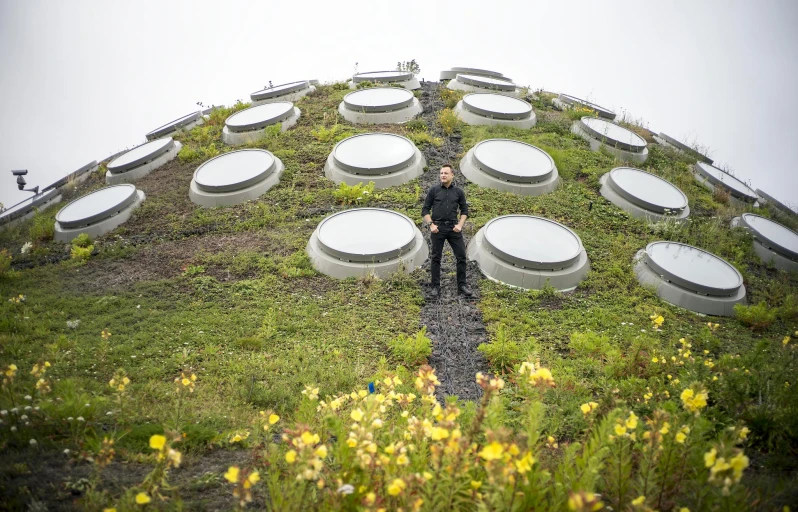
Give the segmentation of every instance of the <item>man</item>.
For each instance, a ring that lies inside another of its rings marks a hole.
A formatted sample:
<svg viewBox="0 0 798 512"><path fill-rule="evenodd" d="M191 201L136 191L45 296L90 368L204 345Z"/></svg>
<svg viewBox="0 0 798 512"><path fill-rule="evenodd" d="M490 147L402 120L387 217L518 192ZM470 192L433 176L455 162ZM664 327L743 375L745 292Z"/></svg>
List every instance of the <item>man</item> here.
<svg viewBox="0 0 798 512"><path fill-rule="evenodd" d="M432 299L440 298L440 266L444 242L448 240L456 259L458 293L468 297L472 296L472 292L466 284L466 249L463 239L462 230L468 215L468 207L464 191L453 183L454 174L451 165L445 163L440 170L440 184L430 188L423 205L422 214L425 224L430 227L432 252L431 257L431 271Z"/></svg>

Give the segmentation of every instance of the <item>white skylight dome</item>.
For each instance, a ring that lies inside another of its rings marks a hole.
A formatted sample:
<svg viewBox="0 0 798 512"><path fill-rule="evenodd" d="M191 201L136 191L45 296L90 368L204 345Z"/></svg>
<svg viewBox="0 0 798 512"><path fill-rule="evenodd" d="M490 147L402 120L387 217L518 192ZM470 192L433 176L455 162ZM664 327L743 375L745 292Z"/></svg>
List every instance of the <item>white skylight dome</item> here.
<svg viewBox="0 0 798 512"><path fill-rule="evenodd" d="M130 183L106 187L92 192L72 201L65 206L56 214L54 240L64 242L69 242L83 232L93 238L100 236L114 229L128 220L133 211L145 198L145 194Z"/></svg>
<svg viewBox="0 0 798 512"><path fill-rule="evenodd" d="M634 271L640 283L654 288L659 297L670 303L698 313L719 316L734 316L734 304L744 304L746 292L741 274L731 264L719 257L701 249L681 243L666 241L657 241L649 244L635 256Z"/></svg>
<svg viewBox="0 0 798 512"><path fill-rule="evenodd" d="M270 152L262 149L244 149L219 155L201 164L195 171L190 185L189 196L192 202L204 207L228 206L259 198L278 183L284 168L282 161Z"/></svg>
<svg viewBox="0 0 798 512"><path fill-rule="evenodd" d="M468 180L481 186L523 195L540 195L551 192L559 186L560 180L556 166L551 156L541 149L523 142L506 139L489 139L479 143L469 150L460 163L460 170Z"/></svg>
<svg viewBox="0 0 798 512"><path fill-rule="evenodd" d="M316 87L306 80L302 80L265 88L250 94L251 101L253 106L269 103L280 102L294 102L316 90Z"/></svg>
<svg viewBox="0 0 798 512"><path fill-rule="evenodd" d="M375 182L375 188L385 188L408 182L422 174L427 161L412 141L405 137L389 133L366 133L347 138L336 144L329 156L325 165L325 176L337 183L345 183L352 186L361 183Z"/></svg>
<svg viewBox="0 0 798 512"><path fill-rule="evenodd" d="M497 93L516 97L520 96L517 86L512 82L505 80L483 76L462 73L458 73L455 79L450 81L447 85L449 89L469 92L474 93Z"/></svg>
<svg viewBox="0 0 798 512"><path fill-rule="evenodd" d="M477 261L483 274L490 279L511 286L524 289L541 289L548 285L562 291L574 289L589 272L590 264L580 238L572 230L561 224L545 218L526 215L508 215L493 219L480 229L468 244L467 253L469 259Z"/></svg>
<svg viewBox="0 0 798 512"><path fill-rule="evenodd" d="M107 164L106 183L111 184L131 183L149 174L156 169L175 158L182 147L181 143L169 137L149 141L122 154Z"/></svg>
<svg viewBox="0 0 798 512"><path fill-rule="evenodd" d="M523 129L532 128L536 123L536 116L531 105L524 100L498 93L471 93L465 95L457 104L454 109L454 113L465 123L471 125L497 125L510 126Z"/></svg>
<svg viewBox="0 0 798 512"><path fill-rule="evenodd" d="M307 245L307 251L314 267L320 272L335 278L364 277L370 275L384 278L400 270L408 273L419 267L428 257L428 248L421 233L411 219L404 215L390 210L375 208L357 208L335 213L325 218L317 227Z"/></svg>
<svg viewBox="0 0 798 512"><path fill-rule="evenodd" d="M603 119L586 116L575 122L572 126L572 132L580 136L589 143L592 151L599 151L603 148L622 161L641 163L645 162L648 157L647 141L632 131Z"/></svg>
<svg viewBox="0 0 798 512"><path fill-rule="evenodd" d="M351 122L357 124L405 123L422 112L422 107L419 101L411 91L393 87L376 87L358 90L347 94L339 105L338 110L342 117Z"/></svg>
<svg viewBox="0 0 798 512"><path fill-rule="evenodd" d="M655 175L639 169L627 167L618 167L603 175L600 179L601 186L600 194L617 206L628 212L634 217L649 220L660 220L667 218L682 220L688 217L690 212L687 196L677 187L666 180Z"/></svg>
<svg viewBox="0 0 798 512"><path fill-rule="evenodd" d="M280 123L282 132L295 125L302 112L290 102L281 102L266 103L239 111L226 119L222 134L222 140L229 145L240 145L257 141L262 138L267 127Z"/></svg>

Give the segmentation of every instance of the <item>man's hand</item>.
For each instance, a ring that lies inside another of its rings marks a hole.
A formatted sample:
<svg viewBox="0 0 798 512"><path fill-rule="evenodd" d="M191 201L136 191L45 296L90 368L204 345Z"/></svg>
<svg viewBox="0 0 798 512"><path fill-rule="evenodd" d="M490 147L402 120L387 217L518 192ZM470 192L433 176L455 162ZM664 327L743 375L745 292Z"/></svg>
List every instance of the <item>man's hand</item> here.
<svg viewBox="0 0 798 512"><path fill-rule="evenodd" d="M463 226L459 224L456 224L453 229L453 231L458 233L462 231Z"/></svg>
<svg viewBox="0 0 798 512"><path fill-rule="evenodd" d="M429 228L430 226L430 231L433 233L438 233L438 227L436 224L432 223L430 223Z"/></svg>

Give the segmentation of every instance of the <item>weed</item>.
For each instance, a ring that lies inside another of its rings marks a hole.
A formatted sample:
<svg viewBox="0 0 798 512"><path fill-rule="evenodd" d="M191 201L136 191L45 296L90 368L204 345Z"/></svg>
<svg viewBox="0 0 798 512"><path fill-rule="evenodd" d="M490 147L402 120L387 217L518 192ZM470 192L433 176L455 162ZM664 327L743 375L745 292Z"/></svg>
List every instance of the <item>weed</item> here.
<svg viewBox="0 0 798 512"><path fill-rule="evenodd" d="M506 371L519 363L526 355L524 348L518 343L510 339L509 335L504 324L500 324L493 339L490 343L484 343L479 345L478 349L486 358L492 368L498 371Z"/></svg>
<svg viewBox="0 0 798 512"><path fill-rule="evenodd" d="M87 233L81 233L71 241L71 260L75 263L81 265L86 263L89 259L94 249L91 238Z"/></svg>
<svg viewBox="0 0 798 512"><path fill-rule="evenodd" d="M43 213L36 209L29 231L29 238L35 241L47 241L51 240L54 234L54 222L55 211L51 211L48 213Z"/></svg>
<svg viewBox="0 0 798 512"><path fill-rule="evenodd" d="M779 312L778 309L768 307L768 305L763 301L757 304L749 306L738 304L734 305L735 316L741 323L756 331L760 331L765 329L771 325L776 319Z"/></svg>
<svg viewBox="0 0 798 512"><path fill-rule="evenodd" d="M438 121L443 131L447 135L451 135L457 131L459 131L462 123L458 117L454 113L452 109L447 108L440 111L438 117Z"/></svg>
<svg viewBox="0 0 798 512"><path fill-rule="evenodd" d="M446 108L451 109L455 108L458 102L462 99L465 94L463 91L453 90L444 87L440 89L440 95L445 104Z"/></svg>
<svg viewBox="0 0 798 512"><path fill-rule="evenodd" d="M345 183L341 183L338 188L333 192L333 196L337 202L346 205L356 204L361 205L369 204L375 197L374 191L375 187L374 181L367 184L360 183L350 186Z"/></svg>
<svg viewBox="0 0 798 512"><path fill-rule="evenodd" d="M414 367L426 363L427 359L431 353L431 339L426 336L427 327L425 326L413 336L409 336L402 334L387 343L394 357L403 364L409 367Z"/></svg>
<svg viewBox="0 0 798 512"><path fill-rule="evenodd" d="M376 87L376 84L370 81L360 81L362 82L358 82L356 87L358 90Z"/></svg>
<svg viewBox="0 0 798 512"><path fill-rule="evenodd" d="M4 249L0 249L0 278L4 278L8 276L10 272L12 257L7 249L3 248Z"/></svg>
<svg viewBox="0 0 798 512"><path fill-rule="evenodd" d="M413 75L417 75L420 71L420 65L413 59L409 61L403 61L397 62L396 68L398 71L409 72L413 74Z"/></svg>
<svg viewBox="0 0 798 512"><path fill-rule="evenodd" d="M71 245L74 247L86 248L92 245L92 240L90 236L86 233L81 233L71 241Z"/></svg>
<svg viewBox="0 0 798 512"><path fill-rule="evenodd" d="M348 130L346 126L339 124L335 124L328 128L323 126L319 126L315 129L311 131L311 134L317 141L325 143L332 142L337 142L351 136L352 132Z"/></svg>
<svg viewBox="0 0 798 512"><path fill-rule="evenodd" d="M428 132L428 126L425 121L421 118L415 118L405 122L404 126L408 131L413 132Z"/></svg>

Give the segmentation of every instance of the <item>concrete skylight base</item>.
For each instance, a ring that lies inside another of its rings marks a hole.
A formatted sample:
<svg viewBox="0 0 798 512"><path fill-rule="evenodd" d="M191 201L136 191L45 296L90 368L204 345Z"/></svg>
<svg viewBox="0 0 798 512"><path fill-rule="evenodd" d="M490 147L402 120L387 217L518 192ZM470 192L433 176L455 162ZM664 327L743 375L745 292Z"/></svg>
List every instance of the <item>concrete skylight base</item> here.
<svg viewBox="0 0 798 512"><path fill-rule="evenodd" d="M258 100L254 100L250 103L253 106L269 103L280 102L295 102L300 99L315 91L316 87L313 85L312 85L302 90L283 95Z"/></svg>
<svg viewBox="0 0 798 512"><path fill-rule="evenodd" d="M364 112L347 109L343 101L339 104L338 111L344 119L354 124L399 124L404 123L414 118L421 113L423 109L418 99L413 97L413 101L410 106L387 112Z"/></svg>
<svg viewBox="0 0 798 512"><path fill-rule="evenodd" d="M615 156L618 160L625 162L642 164L647 160L649 153L646 147L640 152L633 152L614 147L604 142L597 140L582 129L579 125L579 121L575 121L571 128L571 132L579 136L589 143L592 151L598 152L602 150L608 151L611 155Z"/></svg>
<svg viewBox="0 0 798 512"><path fill-rule="evenodd" d="M285 168L283 162L278 158L274 156L276 169L263 180L248 187L242 189L226 192L211 192L201 189L193 178L190 184L189 195L191 201L200 206L207 208L226 206L231 206L243 203L247 201L256 200L277 184Z"/></svg>
<svg viewBox="0 0 798 512"><path fill-rule="evenodd" d="M85 226L70 228L65 228L55 221L54 236L54 240L60 242L69 243L80 234L84 233L94 238L104 235L127 221L134 211L146 198L143 191L137 189L136 193L137 197L133 202L114 215Z"/></svg>
<svg viewBox="0 0 798 512"><path fill-rule="evenodd" d="M463 102L461 99L453 110L456 116L465 123L469 125L505 126L523 129L528 129L535 126L537 120L534 111L531 112L528 118L522 119L503 119L487 117L479 115L467 110L463 106ZM502 94L500 91L495 93Z"/></svg>
<svg viewBox="0 0 798 512"><path fill-rule="evenodd" d="M236 132L230 131L226 125L222 132L222 139L224 143L233 146L237 146L256 142L262 138L269 126L256 130L240 132ZM279 123L281 126L281 131L286 131L297 123L301 113L300 108L294 107L294 114L290 117Z"/></svg>
<svg viewBox="0 0 798 512"><path fill-rule="evenodd" d="M178 141L174 141L174 146L164 153L160 155L153 160L144 164L123 172L114 173L109 170L106 173L106 184L113 185L127 183L131 183L150 174L154 170L169 162L176 158L182 148L182 144Z"/></svg>

